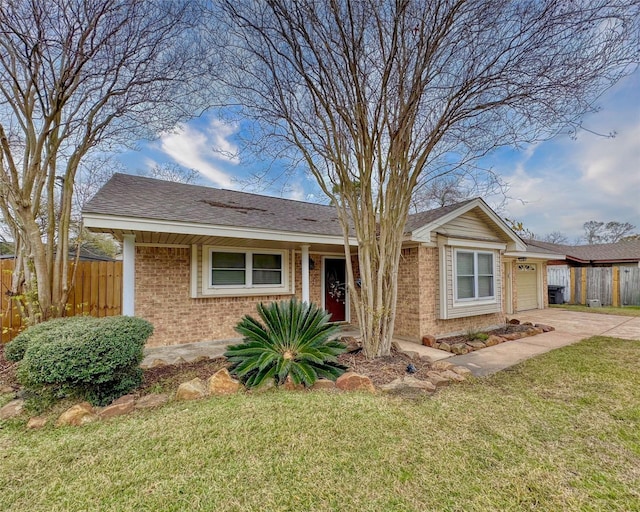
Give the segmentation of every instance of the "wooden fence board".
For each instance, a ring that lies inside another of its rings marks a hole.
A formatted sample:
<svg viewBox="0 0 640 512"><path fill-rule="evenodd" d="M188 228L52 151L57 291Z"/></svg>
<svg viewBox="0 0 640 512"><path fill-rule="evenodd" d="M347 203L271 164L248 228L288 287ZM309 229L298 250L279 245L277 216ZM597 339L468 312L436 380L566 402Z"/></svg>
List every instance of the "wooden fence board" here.
<svg viewBox="0 0 640 512"><path fill-rule="evenodd" d="M80 261L77 268L75 284L70 291L65 316L83 315L100 316L99 317L121 315L122 271L122 262L118 261L110 262L100 262ZM17 304L10 297L7 293L11 288L12 273L14 268L14 261L10 259L0 260L1 308L1 326L0 341L4 343L8 342L24 328ZM69 281L70 285L74 263L71 263L69 273Z"/></svg>
<svg viewBox="0 0 640 512"><path fill-rule="evenodd" d="M620 283L620 300L622 306L631 305L640 306L640 268L624 267L620 267L619 277Z"/></svg>
<svg viewBox="0 0 640 512"><path fill-rule="evenodd" d="M640 305L640 268L634 267L574 267L567 269L563 267L556 267L548 266L547 271L548 284L566 286L564 297L565 301L576 304L585 304L588 299L598 299L603 306L613 305L614 307L629 305Z"/></svg>

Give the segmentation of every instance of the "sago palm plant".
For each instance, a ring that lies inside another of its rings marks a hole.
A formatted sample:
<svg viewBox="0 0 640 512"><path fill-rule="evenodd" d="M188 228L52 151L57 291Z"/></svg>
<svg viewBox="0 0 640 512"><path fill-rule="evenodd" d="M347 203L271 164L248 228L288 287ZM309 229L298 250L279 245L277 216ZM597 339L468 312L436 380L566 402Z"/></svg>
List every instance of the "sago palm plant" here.
<svg viewBox="0 0 640 512"><path fill-rule="evenodd" d="M232 363L230 370L249 388L258 386L272 378L277 385L283 384L289 375L294 384L312 385L319 378L337 379L347 368L337 362L337 356L347 350L343 343L328 339L339 330L339 326L329 323L330 315L313 304L293 300L266 304L260 303L257 307L260 320L255 319L248 315L244 316L235 328L244 338L243 343L229 347L225 355Z"/></svg>

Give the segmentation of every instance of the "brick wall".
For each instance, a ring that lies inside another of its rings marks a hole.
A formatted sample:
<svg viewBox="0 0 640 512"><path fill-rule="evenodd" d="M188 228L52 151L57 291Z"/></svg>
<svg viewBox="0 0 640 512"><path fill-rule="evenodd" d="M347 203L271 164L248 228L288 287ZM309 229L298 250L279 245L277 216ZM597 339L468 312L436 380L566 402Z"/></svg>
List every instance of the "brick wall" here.
<svg viewBox="0 0 640 512"><path fill-rule="evenodd" d="M396 316L394 334L396 336L409 337L418 337L420 330L420 310L424 297L423 284L420 279L419 270L419 247L402 249L397 277L398 285Z"/></svg>
<svg viewBox="0 0 640 512"><path fill-rule="evenodd" d="M260 302L288 299L287 295L270 296L190 298L190 248L144 247L136 247L136 315L149 320L154 326L154 333L148 342L148 346L174 345L192 342L240 337L233 328L244 314L256 314L256 305ZM296 274L296 290L299 291L300 275Z"/></svg>

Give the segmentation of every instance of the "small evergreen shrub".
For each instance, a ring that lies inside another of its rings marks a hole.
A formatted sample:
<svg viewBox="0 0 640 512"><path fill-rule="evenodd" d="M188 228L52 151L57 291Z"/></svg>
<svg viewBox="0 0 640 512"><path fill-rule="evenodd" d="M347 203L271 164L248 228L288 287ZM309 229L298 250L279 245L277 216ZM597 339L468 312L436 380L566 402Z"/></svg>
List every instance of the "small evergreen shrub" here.
<svg viewBox="0 0 640 512"><path fill-rule="evenodd" d="M232 364L230 372L238 377L248 388L257 387L269 380L274 379L276 385L282 385L289 376L295 385L302 384L309 387L319 378L336 380L347 368L337 362L337 356L346 350L345 345L329 338L339 331L340 327L329 322L330 315L313 304L305 303L293 299L289 301L275 302L266 305L261 302L257 307L260 321L246 315L237 325L235 330L245 337L243 343L229 347L225 355Z"/></svg>
<svg viewBox="0 0 640 512"><path fill-rule="evenodd" d="M56 339L61 329L64 333L69 329L69 325L77 323L81 324L86 321L87 317L78 316L74 317L54 319L29 327L20 333L10 342L5 347L5 358L10 361L17 362L22 359L29 344L34 340L44 336L44 340Z"/></svg>
<svg viewBox="0 0 640 512"><path fill-rule="evenodd" d="M142 360L144 344L153 331L152 325L145 320L133 317L118 316L103 318L86 317L63 319L48 329L41 328L29 341L18 369L18 378L27 389L34 392L53 393L57 396L78 396L96 405L104 405L139 386L142 379L142 372L139 366ZM45 322L42 326L53 323Z"/></svg>

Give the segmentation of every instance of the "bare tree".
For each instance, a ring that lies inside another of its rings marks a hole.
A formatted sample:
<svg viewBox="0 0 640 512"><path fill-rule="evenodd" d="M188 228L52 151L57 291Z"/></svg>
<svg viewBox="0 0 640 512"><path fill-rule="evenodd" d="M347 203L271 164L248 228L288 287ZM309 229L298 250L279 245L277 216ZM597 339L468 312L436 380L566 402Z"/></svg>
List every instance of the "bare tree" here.
<svg viewBox="0 0 640 512"><path fill-rule="evenodd" d="M190 184L195 183L199 180L200 174L196 169L187 169L177 164L170 163L160 164L156 163L147 170L142 172L143 175L153 178L179 183Z"/></svg>
<svg viewBox="0 0 640 512"><path fill-rule="evenodd" d="M563 233L559 231L554 231L544 235L541 239L543 241L556 244L569 244L569 238Z"/></svg>
<svg viewBox="0 0 640 512"><path fill-rule="evenodd" d="M492 208L498 212L503 210L506 202L509 185L503 178L490 169L476 168L461 168L463 169L452 170L439 177L427 176L420 180L414 191L411 208L414 212L418 212L441 207L461 202L476 197L489 198L493 198Z"/></svg>
<svg viewBox="0 0 640 512"><path fill-rule="evenodd" d="M608 222L594 221L589 221L582 224L585 232L584 239L586 244L616 243L626 237L633 234L636 226L627 222L612 221Z"/></svg>
<svg viewBox="0 0 640 512"><path fill-rule="evenodd" d="M170 127L187 116L200 88L196 84L202 55L191 36L197 20L188 1L154 0L142 2L133 0L4 0L0 8L0 208L14 235L17 256L13 293L32 299L25 302L31 322L63 314L69 290L68 273L69 234L72 222L74 185L81 166L93 152L110 150Z"/></svg>
<svg viewBox="0 0 640 512"><path fill-rule="evenodd" d="M367 357L389 354L395 319L398 269L404 228L414 189L425 172L436 176L470 162L499 146L544 139L569 126L577 126L581 115L594 109L594 100L604 89L630 71L637 59L638 2L538 0L364 0L288 1L218 0L213 14L219 16L211 43L217 43L222 61L211 71L232 90L234 101L244 106L241 115L254 118L278 146L301 158L337 209L346 240L350 232L357 240L361 288L355 287L351 259L347 258L349 286Z"/></svg>

